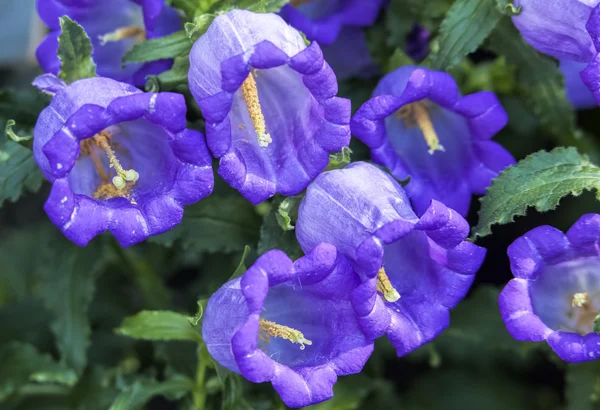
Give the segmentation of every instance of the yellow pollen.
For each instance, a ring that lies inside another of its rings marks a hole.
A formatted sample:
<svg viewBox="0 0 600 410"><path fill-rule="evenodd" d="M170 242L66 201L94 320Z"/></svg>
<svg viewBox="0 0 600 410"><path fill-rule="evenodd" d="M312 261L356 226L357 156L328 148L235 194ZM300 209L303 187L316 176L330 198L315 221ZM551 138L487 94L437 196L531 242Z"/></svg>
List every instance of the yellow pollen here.
<svg viewBox="0 0 600 410"><path fill-rule="evenodd" d="M377 292L381 293L386 301L393 303L400 299L400 295L391 283L383 267L381 267L378 273L377 278Z"/></svg>
<svg viewBox="0 0 600 410"><path fill-rule="evenodd" d="M286 326L280 325L274 322L269 321L261 318L259 321L260 327L260 331L266 334L267 338L266 340L267 342L269 337L277 337L285 339L291 342L300 344L300 349L303 350L305 349L305 345L312 345L312 341L305 338L302 332Z"/></svg>
<svg viewBox="0 0 600 410"><path fill-rule="evenodd" d="M136 38L136 41L142 41L146 39L146 32L144 28L137 26L128 26L119 28L112 32L99 36L100 41L102 46L109 42L116 42L125 39L132 38Z"/></svg>
<svg viewBox="0 0 600 410"><path fill-rule="evenodd" d="M130 197L130 190L139 178L139 174L133 169L126 170L122 167L111 146L112 137L108 131L102 131L92 137L85 140L80 143L81 155L86 156L90 156L99 175L102 181L101 183L93 194L94 199L106 199L113 198L118 196L127 198L133 204L137 204ZM110 179L96 151L97 146L105 152L109 160L109 167L115 169L117 175Z"/></svg>
<svg viewBox="0 0 600 410"><path fill-rule="evenodd" d="M572 306L573 308L577 307L581 308L582 307L586 307L590 302L589 296L587 292L583 292L581 293L575 293L573 296L572 302Z"/></svg>
<svg viewBox="0 0 600 410"><path fill-rule="evenodd" d="M432 154L436 151L444 151L444 147L440 144L439 139L430 118L425 103L420 101L414 103L408 104L402 107L397 111L396 115L405 121L408 127L415 124L419 127L429 148L428 153Z"/></svg>
<svg viewBox="0 0 600 410"><path fill-rule="evenodd" d="M257 135L259 147L267 147L272 142L272 138L266 131L266 125L259 99L257 85L252 72L251 71L242 84L241 89L248 111L250 117Z"/></svg>

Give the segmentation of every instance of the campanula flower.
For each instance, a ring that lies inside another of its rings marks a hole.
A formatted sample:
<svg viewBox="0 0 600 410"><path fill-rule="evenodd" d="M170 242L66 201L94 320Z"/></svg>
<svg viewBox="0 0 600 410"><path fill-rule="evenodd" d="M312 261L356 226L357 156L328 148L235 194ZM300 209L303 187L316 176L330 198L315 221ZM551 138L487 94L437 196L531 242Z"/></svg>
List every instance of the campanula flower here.
<svg viewBox="0 0 600 410"><path fill-rule="evenodd" d="M362 27L369 27L374 23L384 2L383 0L366 1L362 0L293 0L283 7L280 14L288 23L304 33L308 40L315 41L322 47L325 60L331 65L339 79L343 79L354 76L369 77L377 73L378 69L370 54Z"/></svg>
<svg viewBox="0 0 600 410"><path fill-rule="evenodd" d="M339 376L360 372L373 350L373 341L367 337L356 315L350 295L356 291L360 284L349 263L330 244L320 244L305 256L293 263L282 251L274 250L264 254L239 278L230 280L211 296L204 312L202 328L203 339L212 357L221 365L255 383L270 382L288 407L299 407L314 404L333 397L332 388Z"/></svg>
<svg viewBox="0 0 600 410"><path fill-rule="evenodd" d="M586 23L590 16L592 8L599 4L600 0L518 0L514 2L514 7L521 7L520 12L511 19L526 41L537 50L560 60L567 59L582 62L589 62L596 53L592 40L586 29Z"/></svg>
<svg viewBox="0 0 600 410"><path fill-rule="evenodd" d="M406 194L394 178L372 165L362 162L355 162L343 169L323 173L310 184L300 205L296 228L297 238L304 251L309 251L322 242L331 243L348 259L363 282L360 294L353 295L354 300L361 299L370 301L356 310L361 317L378 317L378 327L371 330L386 333L400 357L430 341L449 325L449 312L466 294L484 258L485 250L465 240L469 231L469 225L459 214L437 201L431 201L430 206L420 218L414 213Z"/></svg>
<svg viewBox="0 0 600 410"><path fill-rule="evenodd" d="M50 82L47 74L33 84L55 94L49 106L41 112L34 130L34 158L44 175L52 184L52 190L44 208L51 220L72 242L83 246L101 232L109 230L125 247L172 228L182 220L183 206L200 200L212 192L213 180L210 157L202 133L186 129L186 107L183 95L171 93L143 93L131 85L100 77L80 80L64 86L59 80Z"/></svg>
<svg viewBox="0 0 600 410"><path fill-rule="evenodd" d="M500 311L508 331L516 340L537 342L546 341L562 360L569 362L582 362L600 358L600 335L595 328L596 319L600 311L600 256L597 244L600 239L600 214L588 214L581 217L569 230L566 235L551 226L542 226L535 228L516 240L508 249L512 272L515 277L506 286L500 294L499 301Z"/></svg>
<svg viewBox="0 0 600 410"><path fill-rule="evenodd" d="M449 74L418 67L404 66L386 75L377 86L371 99L358 110L351 122L352 132L371 149L371 156L375 162L390 169L394 176L403 180L411 177L406 190L418 214L425 212L433 198L464 215L468 212L472 194L484 194L491 181L502 170L515 162L513 157L498 144L490 140L507 122L507 115L494 94L487 91L461 96L454 80Z"/></svg>
<svg viewBox="0 0 600 410"><path fill-rule="evenodd" d="M598 104L600 104L600 4L592 10L592 11L586 25L588 32L594 43L595 50L599 51L591 59L587 67L580 74L584 84L588 87ZM595 5L596 4L600 3L600 0L594 0Z"/></svg>
<svg viewBox="0 0 600 410"><path fill-rule="evenodd" d="M234 10L216 17L206 33L197 40L192 49L190 56L189 87L205 118L208 145L214 156L220 159L219 175L253 203L258 203L278 193L288 196L298 194L327 166L330 152L339 151L350 142L350 101L335 97L338 88L335 74L324 60L319 46L313 42L308 48L299 33L275 14L258 14L243 10Z"/></svg>
<svg viewBox="0 0 600 410"><path fill-rule="evenodd" d="M80 24L86 31L90 38L93 48L93 58L97 65L98 75L133 84L139 86L143 86L147 75L160 73L170 68L173 60L160 60L144 64L129 64L123 67L122 58L136 43L144 39L150 39L164 36L181 29L181 23L176 10L165 5L163 0L37 0L38 12L42 20L49 28L50 32L36 50L37 60L45 72L57 74L60 68L60 62L57 56L58 40L60 33L59 17L66 15Z"/></svg>

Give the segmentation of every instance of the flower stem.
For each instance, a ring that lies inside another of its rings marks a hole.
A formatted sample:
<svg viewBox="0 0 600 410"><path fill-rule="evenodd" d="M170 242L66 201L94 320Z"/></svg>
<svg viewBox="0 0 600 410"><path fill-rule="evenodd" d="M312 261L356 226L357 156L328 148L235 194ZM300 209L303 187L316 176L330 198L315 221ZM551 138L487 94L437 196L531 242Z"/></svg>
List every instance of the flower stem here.
<svg viewBox="0 0 600 410"><path fill-rule="evenodd" d="M204 383L206 371L206 361L200 353L200 349L202 349L201 345L198 350L197 368L196 372L195 387L193 391L193 399L195 410L204 410L205 406L206 394L205 383Z"/></svg>

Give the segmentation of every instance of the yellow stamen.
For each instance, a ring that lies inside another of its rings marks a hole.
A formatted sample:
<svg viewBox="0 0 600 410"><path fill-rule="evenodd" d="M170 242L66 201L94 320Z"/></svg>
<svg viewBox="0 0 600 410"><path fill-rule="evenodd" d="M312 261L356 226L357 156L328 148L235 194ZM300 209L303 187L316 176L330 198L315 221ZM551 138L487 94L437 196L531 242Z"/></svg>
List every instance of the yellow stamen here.
<svg viewBox="0 0 600 410"><path fill-rule="evenodd" d="M285 339L291 342L300 344L300 349L303 350L305 349L305 345L312 345L312 341L305 338L302 332L286 326L280 325L274 322L269 321L261 318L259 322L260 326L260 331L266 334L267 338L260 337L267 342L269 337L277 337Z"/></svg>
<svg viewBox="0 0 600 410"><path fill-rule="evenodd" d="M116 42L125 39L137 37L136 38L137 41L142 41L146 39L146 32L144 28L137 26L128 26L119 28L112 32L99 36L100 41L102 46L109 42Z"/></svg>
<svg viewBox="0 0 600 410"><path fill-rule="evenodd" d="M577 307L581 308L582 307L586 307L590 302L589 296L587 292L583 292L581 293L575 293L573 296L572 302L572 306L573 308Z"/></svg>
<svg viewBox="0 0 600 410"><path fill-rule="evenodd" d="M94 199L108 199L116 197L126 197L134 206L136 203L130 196L130 190L139 178L139 174L133 169L126 170L122 167L113 150L111 145L112 141L112 137L108 131L102 131L94 136L81 142L81 155L86 156L90 156L102 181L101 183L93 194ZM110 179L96 151L96 146L105 152L109 159L109 167L115 169L117 175Z"/></svg>
<svg viewBox="0 0 600 410"><path fill-rule="evenodd" d="M391 283L383 267L381 267L378 273L377 278L377 292L381 293L386 301L393 303L400 299L400 295Z"/></svg>
<svg viewBox="0 0 600 410"><path fill-rule="evenodd" d="M430 118L425 103L420 101L413 103L404 106L397 111L397 115L404 120L409 126L415 123L420 129L429 148L428 153L432 154L436 151L444 151L444 147L440 144L439 139Z"/></svg>
<svg viewBox="0 0 600 410"><path fill-rule="evenodd" d="M267 147L272 141L271 136L266 131L266 125L259 99L257 85L252 72L250 72L248 76L244 81L241 87L242 93L252 122L258 138L258 144L262 147Z"/></svg>

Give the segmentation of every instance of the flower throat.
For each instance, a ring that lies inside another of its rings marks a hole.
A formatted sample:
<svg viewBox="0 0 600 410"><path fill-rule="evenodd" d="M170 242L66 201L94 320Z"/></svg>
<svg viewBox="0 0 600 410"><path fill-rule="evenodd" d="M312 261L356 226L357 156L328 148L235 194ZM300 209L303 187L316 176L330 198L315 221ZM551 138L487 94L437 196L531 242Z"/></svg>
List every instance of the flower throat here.
<svg viewBox="0 0 600 410"><path fill-rule="evenodd" d="M406 126L411 127L416 125L420 129L429 148L428 153L432 154L436 151L444 151L444 147L440 143L436 132L428 112L427 104L423 101L419 101L414 103L408 104L402 107L396 111L396 116L403 120Z"/></svg>
<svg viewBox="0 0 600 410"><path fill-rule="evenodd" d="M80 144L81 153L85 156L90 156L99 175L102 181L93 194L94 199L108 199L116 197L124 197L129 199L130 190L139 178L139 174L133 169L125 170L120 163L111 146L112 138L111 134L105 130L97 134L90 138L83 140ZM96 147L100 148L107 156L109 160L109 168L115 169L116 173L109 182L110 177L96 151ZM130 200L134 204L136 203Z"/></svg>

